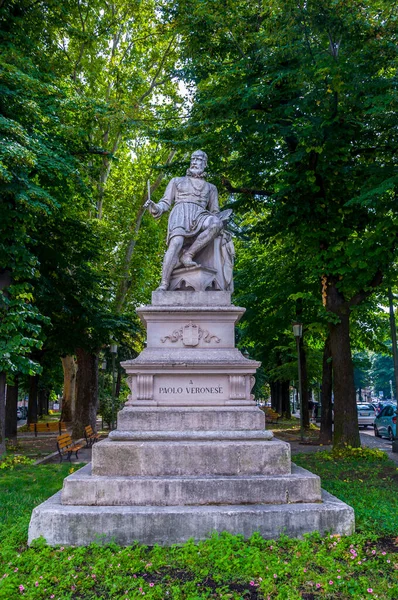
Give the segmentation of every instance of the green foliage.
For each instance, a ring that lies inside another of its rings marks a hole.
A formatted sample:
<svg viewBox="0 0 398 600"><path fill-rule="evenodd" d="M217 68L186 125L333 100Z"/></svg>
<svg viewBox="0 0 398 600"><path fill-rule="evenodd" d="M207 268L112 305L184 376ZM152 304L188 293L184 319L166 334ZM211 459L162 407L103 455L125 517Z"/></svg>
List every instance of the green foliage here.
<svg viewBox="0 0 398 600"><path fill-rule="evenodd" d="M29 465L34 463L34 461L25 456L21 455L7 455L0 458L0 469L5 470L12 470L16 467L20 465Z"/></svg>
<svg viewBox="0 0 398 600"><path fill-rule="evenodd" d="M2 257L0 312L2 323L0 370L30 374L40 371L40 367L32 357L34 351L40 350L43 344L42 326L50 323L35 304L36 284L41 269L35 246L39 232L37 227L51 215L59 215L61 208L79 193L84 197L87 191L84 182L84 171L76 155L81 143L80 132L74 121L81 104L70 89L48 71L42 56L36 61L34 55L36 51L39 57L44 34L33 17L37 9L22 5L17 10L7 3L0 14L2 51L0 66L0 134L2 141L0 159L1 174L0 179L1 212L0 231L0 253ZM22 29L20 19L27 10L33 18ZM43 232L44 238L50 234L48 230Z"/></svg>
<svg viewBox="0 0 398 600"><path fill-rule="evenodd" d="M392 382L393 392L396 399L396 395L393 360L391 356L376 354L372 356L372 367L370 373L374 390L378 397L381 391L384 398L391 398L391 388L390 381Z"/></svg>
<svg viewBox="0 0 398 600"><path fill-rule="evenodd" d="M123 407L126 399L116 398L112 401L112 397L104 394L100 394L99 399L99 413L106 424L111 428L112 418L113 416L113 422L116 423L117 414Z"/></svg>
<svg viewBox="0 0 398 600"><path fill-rule="evenodd" d="M275 365L289 363L286 341L281 333L289 327L294 298L306 304L300 320L317 327L319 338L324 339L322 328L327 323L330 331L334 373L335 427L334 444L360 443L355 422L355 396L352 365L349 359L339 362L338 356L350 356L349 327L349 314L361 321L358 308L380 285L384 276L394 267L398 249L396 231L398 221L397 198L398 180L395 158L398 145L394 118L398 105L396 71L398 30L396 17L389 0L367 0L364 4L355 0L311 0L299 3L294 0L273 0L265 4L244 1L220 3L182 0L176 6L170 2L169 12L175 19L182 38L182 74L191 91L194 101L189 120L176 130L169 129L165 135L203 147L211 158L211 166L230 198L230 204L248 226L238 232L254 240L253 246L264 245L264 252L251 251L253 288L260 289L263 272L265 280L271 269L260 267L268 260L276 264L275 279L268 278L267 302L262 305L259 293L246 294L255 314L258 302L262 312L252 316L252 330L261 325L268 308L269 322L274 314L279 324L265 332L273 349L282 348ZM345 419L345 406L352 418Z"/></svg>
<svg viewBox="0 0 398 600"><path fill-rule="evenodd" d="M10 2L3 3L0 10L2 54L0 65L0 133L2 140L0 159L0 186L2 217L0 224L0 313L5 335L0 342L0 371L35 374L46 360L45 372L54 371L45 357L50 352L57 356L74 351L78 345L94 352L109 342L110 332L116 340L135 336L133 308L147 296L160 268L161 244L165 232L148 223L149 235L139 236L140 215L146 180L167 154L161 146L148 140L148 127L154 126L159 118L167 120L174 116L180 102L175 81L169 74L176 57L175 34L170 26L159 19L157 3L150 0L132 3L118 0L110 5L91 0L82 7L79 3L42 0L33 3L23 0L17 4ZM123 313L116 301L122 280L126 280L128 320L113 315ZM109 194L107 184L114 165L119 166ZM132 238L137 241L136 258L131 259L130 244Z"/></svg>
<svg viewBox="0 0 398 600"><path fill-rule="evenodd" d="M302 6L293 1L273 2L266 7L247 2L227 3L225 8L214 2L203 12L201 3L190 0L180 3L177 18L184 36L185 76L196 84L196 102L187 133L203 143L213 156L213 168L232 182L236 210L254 209L262 238L289 242L286 248L305 265L316 279L325 274L336 278L339 288L348 299L368 285L379 268L384 272L389 268L395 247L396 210L395 195L397 180L393 157L398 143L392 131L397 99L395 73L397 56L391 45L397 36L396 23L388 2L368 1L366 11L356 2L311 1ZM212 37L205 33L214 28Z"/></svg>
<svg viewBox="0 0 398 600"><path fill-rule="evenodd" d="M336 460L349 462L353 459L359 459L361 462L366 461L374 462L387 460L387 454L383 451L377 448L369 448L367 447L359 448L347 446L343 448L336 448L329 452L322 452L317 454L317 457L326 461L334 461Z"/></svg>

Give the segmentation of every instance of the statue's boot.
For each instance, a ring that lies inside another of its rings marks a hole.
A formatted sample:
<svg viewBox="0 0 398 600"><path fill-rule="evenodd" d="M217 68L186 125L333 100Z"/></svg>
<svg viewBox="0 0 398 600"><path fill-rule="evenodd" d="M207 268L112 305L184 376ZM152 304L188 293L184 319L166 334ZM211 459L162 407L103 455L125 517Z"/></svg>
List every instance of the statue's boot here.
<svg viewBox="0 0 398 600"><path fill-rule="evenodd" d="M197 265L199 264L192 260L192 256L194 255L191 255L190 251L187 251L183 253L180 259L180 261L184 267L190 267L199 266Z"/></svg>
<svg viewBox="0 0 398 600"><path fill-rule="evenodd" d="M180 262L186 267L198 266L198 264L193 261L193 257L201 250L211 242L218 234L223 226L215 225L211 225L208 229L201 233L189 248L184 252L180 258Z"/></svg>
<svg viewBox="0 0 398 600"><path fill-rule="evenodd" d="M157 291L167 291L169 287L169 284L172 272L174 269L178 261L178 259L173 259L175 260L170 260L163 263L161 283L159 287L158 286Z"/></svg>

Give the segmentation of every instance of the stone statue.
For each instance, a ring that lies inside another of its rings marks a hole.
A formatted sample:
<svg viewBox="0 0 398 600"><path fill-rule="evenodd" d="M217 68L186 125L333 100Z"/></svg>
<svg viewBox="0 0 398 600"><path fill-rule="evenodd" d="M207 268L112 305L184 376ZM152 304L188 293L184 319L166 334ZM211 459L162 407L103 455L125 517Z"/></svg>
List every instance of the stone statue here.
<svg viewBox="0 0 398 600"><path fill-rule="evenodd" d="M163 213L171 209L168 224L167 242L168 246L163 262L161 283L158 290L168 290L173 271L179 268L185 273L194 268L201 269L207 273L207 284L214 289L232 290L232 274L234 251L231 236L224 228L232 213L231 209L221 212L219 208L217 187L205 180L206 174L207 154L200 150L192 153L190 166L185 176L173 178L169 183L162 199L156 204L149 198L145 205L155 218L160 218ZM199 264L192 259L206 248L205 255ZM212 241L217 239L219 243L210 248ZM214 252L218 252L219 256L215 257ZM191 289L197 289L193 283Z"/></svg>

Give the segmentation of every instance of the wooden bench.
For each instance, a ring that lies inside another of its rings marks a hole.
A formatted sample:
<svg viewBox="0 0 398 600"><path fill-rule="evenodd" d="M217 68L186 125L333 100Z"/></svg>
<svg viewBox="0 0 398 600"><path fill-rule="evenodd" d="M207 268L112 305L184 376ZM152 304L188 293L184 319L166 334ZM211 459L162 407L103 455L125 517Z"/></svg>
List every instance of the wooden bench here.
<svg viewBox="0 0 398 600"><path fill-rule="evenodd" d="M85 445L73 442L71 437L69 433L65 433L57 437L57 447L60 457L60 462L62 462L65 455L67 455L68 460L71 461L71 456L74 452L78 460L78 451Z"/></svg>
<svg viewBox="0 0 398 600"><path fill-rule="evenodd" d="M265 414L266 419L266 423L277 423L277 422L280 417L280 415L273 409L269 407L264 407L263 410Z"/></svg>
<svg viewBox="0 0 398 600"><path fill-rule="evenodd" d="M86 426L85 429L84 433L86 441L86 448L87 448L91 447L94 443L100 439L100 435L99 434L94 432L91 426Z"/></svg>
<svg viewBox="0 0 398 600"><path fill-rule="evenodd" d="M30 431L34 431L36 438L38 433L53 433L58 432L60 435L64 430L66 433L66 423L59 421L54 421L52 422L48 422L30 423L28 427Z"/></svg>

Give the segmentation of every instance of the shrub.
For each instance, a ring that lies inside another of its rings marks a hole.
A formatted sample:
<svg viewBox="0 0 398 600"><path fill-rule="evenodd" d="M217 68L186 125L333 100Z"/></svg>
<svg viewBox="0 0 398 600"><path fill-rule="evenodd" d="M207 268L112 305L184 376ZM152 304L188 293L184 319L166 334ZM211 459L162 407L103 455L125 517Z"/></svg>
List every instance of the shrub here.
<svg viewBox="0 0 398 600"><path fill-rule="evenodd" d="M20 465L30 465L34 463L34 460L30 459L25 456L21 455L6 455L1 458L0 465L0 469L5 470L11 470Z"/></svg>

